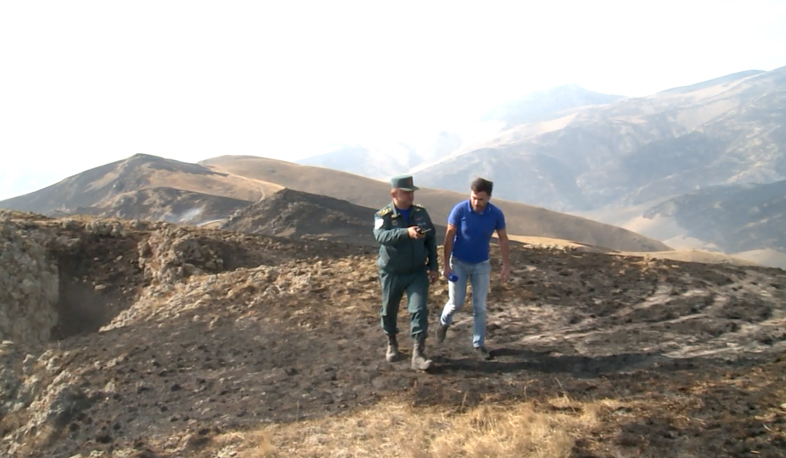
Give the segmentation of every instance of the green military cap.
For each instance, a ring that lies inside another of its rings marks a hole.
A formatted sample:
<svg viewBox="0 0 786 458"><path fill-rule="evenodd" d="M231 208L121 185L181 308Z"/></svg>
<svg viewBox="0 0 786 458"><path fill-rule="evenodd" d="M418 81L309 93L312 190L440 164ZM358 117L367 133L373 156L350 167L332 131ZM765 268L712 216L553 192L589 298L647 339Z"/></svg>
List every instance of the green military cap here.
<svg viewBox="0 0 786 458"><path fill-rule="evenodd" d="M401 189L405 191L415 191L419 189L418 187L414 186L413 179L412 175L399 175L391 178L391 187Z"/></svg>

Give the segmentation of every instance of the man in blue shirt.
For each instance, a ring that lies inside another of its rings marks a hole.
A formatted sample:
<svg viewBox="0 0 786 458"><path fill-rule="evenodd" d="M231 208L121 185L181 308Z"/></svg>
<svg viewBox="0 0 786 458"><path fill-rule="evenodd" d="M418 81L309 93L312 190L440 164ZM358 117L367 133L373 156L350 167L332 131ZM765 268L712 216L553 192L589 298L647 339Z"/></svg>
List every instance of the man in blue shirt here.
<svg viewBox="0 0 786 458"><path fill-rule="evenodd" d="M479 358L485 360L491 359L491 355L485 347L484 343L486 324L486 302L490 281L490 270L489 251L492 234L497 232L502 258L502 281L507 282L510 276L508 239L505 229L505 218L501 210L489 202L492 194L493 182L478 177L471 185L470 198L456 205L449 215L444 247L444 259L443 276L449 280L449 299L444 307L437 330L436 337L438 342L443 342L454 315L464 305L468 280L472 286L473 318L473 345Z"/></svg>

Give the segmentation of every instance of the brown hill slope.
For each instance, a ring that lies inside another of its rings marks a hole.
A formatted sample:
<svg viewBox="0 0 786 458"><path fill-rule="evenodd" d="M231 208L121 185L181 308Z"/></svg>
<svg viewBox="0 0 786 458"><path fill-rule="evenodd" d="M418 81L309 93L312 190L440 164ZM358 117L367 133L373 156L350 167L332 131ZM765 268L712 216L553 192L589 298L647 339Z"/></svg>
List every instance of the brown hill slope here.
<svg viewBox="0 0 786 458"><path fill-rule="evenodd" d="M165 187L157 187L138 190L119 194L109 199L105 199L92 207L79 207L72 210L69 214L78 214L127 219L145 219L155 221L165 221L174 223L199 224L207 221L222 220L239 209L249 205L249 201L217 196ZM52 212L53 215L62 216L60 212Z"/></svg>
<svg viewBox="0 0 786 458"><path fill-rule="evenodd" d="M122 194L146 189L167 187L179 190L252 202L281 188L278 186L213 171L202 166L143 154L137 154L124 160L97 167L65 179L60 182L35 192L0 202L0 208L48 214L56 211L71 214L78 208L113 206L112 201ZM139 210L125 210L137 213L141 212L141 206Z"/></svg>
<svg viewBox="0 0 786 458"><path fill-rule="evenodd" d="M342 172L317 167L303 166L287 162L251 156L223 156L200 162L204 166L218 172L242 176L260 181L272 183L291 189L343 199L360 206L378 209L390 202L388 183ZM666 245L626 230L581 218L518 203L495 199L494 203L506 213L508 232L517 235L532 235L564 239L626 251L656 251L669 249ZM468 193L461 193L422 188L416 195L416 201L427 208L435 223L444 224L450 211L455 204L467 198Z"/></svg>
<svg viewBox="0 0 786 458"><path fill-rule="evenodd" d="M377 209L389 202L389 189L386 183L332 170L255 157L238 157L228 156L205 161L203 165L191 164L145 155L135 155L128 159L86 171L36 192L0 202L0 208L30 211L47 214L69 214L84 213L141 217L147 210L152 212L151 220L162 215L181 218L181 202L199 200L203 203L199 208L191 207L189 223L198 224L232 215L230 211L223 215L206 207L214 209L234 207L225 198L253 202L270 195L283 187L345 200L360 206ZM532 235L559 238L626 251L652 251L669 249L663 244L623 229L522 204L494 200L507 213L509 233L519 235ZM426 205L436 224L444 223L452 206L466 198L465 194L423 188L418 194L419 202ZM128 193L164 187L202 194L199 198L169 196L171 203L166 202L167 193L161 192L155 197L148 191L136 196ZM220 197L209 204L210 195Z"/></svg>
<svg viewBox="0 0 786 458"><path fill-rule="evenodd" d="M371 246L378 245L372 234L370 222L373 220L376 209L355 205L346 201L325 196L307 193L284 188L273 195L239 210L225 223L221 225L222 229L248 233L296 238L317 238ZM439 243L444 238L445 226L437 226L437 235Z"/></svg>
<svg viewBox="0 0 786 458"><path fill-rule="evenodd" d="M373 249L346 244L282 239L156 223L146 226L119 221L80 219L49 220L14 214L2 216L0 243L38 244L57 268L62 290L56 302L62 340L45 343L0 343L0 456L20 458L91 456L157 457L276 456L487 456L490 449L498 457L557 456L662 456L663 450L681 456L781 457L786 435L786 408L782 381L786 374L786 273L776 269L696 264L565 250L513 249L511 282L502 285L495 252L489 301L488 342L496 359L480 363L471 357L471 312L460 311L444 345L426 348L437 365L433 373L413 373L406 362L385 363L383 339L378 325L379 291ZM434 324L448 291L444 280L430 287L430 323ZM25 294L23 281L11 281L2 293ZM18 320L16 328L36 321ZM405 312L398 323L407 329ZM2 270L13 279L18 273Z"/></svg>

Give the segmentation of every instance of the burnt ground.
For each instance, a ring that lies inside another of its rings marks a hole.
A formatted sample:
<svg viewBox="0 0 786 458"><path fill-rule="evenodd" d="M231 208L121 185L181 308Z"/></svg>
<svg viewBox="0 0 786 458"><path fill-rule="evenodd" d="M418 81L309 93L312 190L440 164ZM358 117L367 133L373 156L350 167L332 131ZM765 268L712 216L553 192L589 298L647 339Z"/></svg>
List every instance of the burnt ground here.
<svg viewBox="0 0 786 458"><path fill-rule="evenodd" d="M3 440L0 450L19 457L67 457L100 449L112 456L197 456L217 433L334 415L373 405L387 398L401 398L415 406L439 405L462 409L486 403L507 403L565 396L578 401L624 399L626 407L607 412L600 427L577 440L573 457L662 456L785 457L786 451L786 275L783 270L641 259L594 253L514 247L512 254L513 272L510 283L500 284L496 250L489 303L488 343L495 360L482 362L472 358L469 304L458 315L445 343L437 346L431 337L427 350L438 366L429 373L412 372L407 359L391 364L384 361L384 340L378 325L379 290L373 248L318 241L294 241L222 231L184 229L225 260L222 268L167 284L148 279L139 264L137 245L151 235L148 229L128 230L123 237L88 236L47 221L28 221L29 231L48 245L60 265L64 314L59 340L39 350L38 378L51 386L68 382L72 401L43 429L24 429L34 409L0 418ZM430 322L432 329L448 294L445 281L431 287ZM87 298L68 293L79 283ZM401 314L400 329L407 329L407 315ZM91 302L89 313L75 304Z"/></svg>

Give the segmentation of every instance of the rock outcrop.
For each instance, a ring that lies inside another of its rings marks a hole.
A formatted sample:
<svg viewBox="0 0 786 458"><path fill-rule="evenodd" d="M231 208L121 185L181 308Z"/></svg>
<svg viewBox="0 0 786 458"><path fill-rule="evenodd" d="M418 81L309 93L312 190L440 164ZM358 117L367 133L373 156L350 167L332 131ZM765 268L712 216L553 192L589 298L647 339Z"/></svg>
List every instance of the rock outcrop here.
<svg viewBox="0 0 786 458"><path fill-rule="evenodd" d="M47 258L46 250L39 244L25 237L24 230L16 224L3 219L0 223L0 296L0 341L9 340L18 345L37 344L49 341L51 328L57 323L57 316L54 307L58 299L58 273L56 264Z"/></svg>
<svg viewBox="0 0 786 458"><path fill-rule="evenodd" d="M171 283L196 274L215 273L223 270L223 259L207 245L201 244L196 236L183 229L168 225L162 225L161 229L152 233L149 238L139 244L139 264L148 279L160 283Z"/></svg>

